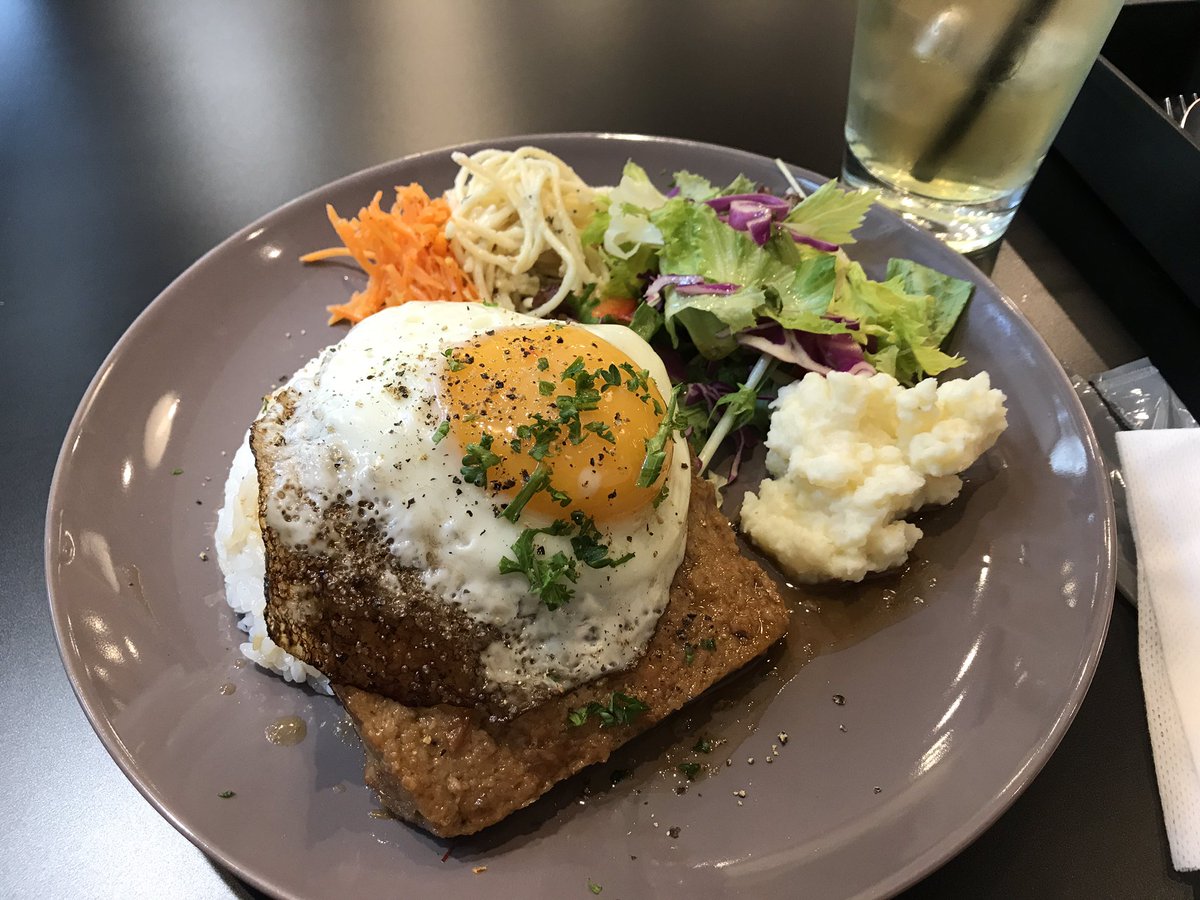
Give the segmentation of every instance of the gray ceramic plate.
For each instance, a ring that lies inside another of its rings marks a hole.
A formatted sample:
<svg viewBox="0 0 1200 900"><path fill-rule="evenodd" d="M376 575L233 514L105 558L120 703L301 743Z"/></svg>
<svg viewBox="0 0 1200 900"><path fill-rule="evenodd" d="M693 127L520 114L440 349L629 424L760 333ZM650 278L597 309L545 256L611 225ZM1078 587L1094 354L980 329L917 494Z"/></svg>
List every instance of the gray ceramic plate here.
<svg viewBox="0 0 1200 900"><path fill-rule="evenodd" d="M800 596L790 645L631 745L495 828L451 846L401 823L372 817L373 798L361 784L362 757L336 703L238 663L238 636L209 547L226 466L264 391L342 333L325 325L324 305L345 297L362 276L343 266L302 267L297 255L333 242L323 205L353 212L377 190L413 180L440 191L455 172L447 152L438 150L360 173L299 199L233 236L187 271L140 316L107 359L79 407L59 459L48 510L46 549L51 608L64 662L79 699L104 744L138 789L187 837L244 879L277 896L383 895L481 897L588 896L589 879L609 897L844 896L884 894L902 888L950 857L999 816L1048 759L1082 700L1102 644L1113 595L1111 502L1087 422L1058 364L1012 303L961 258L884 211L872 211L853 251L876 275L888 256L907 256L978 284L954 345L970 361L963 374L986 368L1009 397L1010 429L971 473L956 505L922 519L928 534L910 571L857 590ZM562 156L592 183L612 183L630 156L657 177L683 167L722 182L741 172L781 189L782 181L772 162L740 151L658 138L569 135L529 138ZM276 747L263 737L267 724L289 714L305 719L309 737L295 747ZM677 762L713 764L683 792ZM700 735L724 742L709 756L691 750Z"/></svg>

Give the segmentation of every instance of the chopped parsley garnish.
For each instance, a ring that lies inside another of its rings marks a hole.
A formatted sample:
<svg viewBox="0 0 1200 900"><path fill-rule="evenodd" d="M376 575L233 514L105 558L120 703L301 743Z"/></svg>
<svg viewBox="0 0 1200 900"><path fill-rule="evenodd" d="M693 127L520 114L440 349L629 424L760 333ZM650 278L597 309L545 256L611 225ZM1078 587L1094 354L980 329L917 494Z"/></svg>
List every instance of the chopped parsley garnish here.
<svg viewBox="0 0 1200 900"><path fill-rule="evenodd" d="M553 382L542 380L538 382L539 393L543 396L549 396L554 393L556 387Z"/></svg>
<svg viewBox="0 0 1200 900"><path fill-rule="evenodd" d="M537 362L537 366L540 371L546 371L549 367L549 360L545 357L540 357Z"/></svg>
<svg viewBox="0 0 1200 900"><path fill-rule="evenodd" d="M594 701L569 712L567 721L569 726L574 727L582 726L590 717L598 718L601 728L632 724L643 713L650 708L637 697L614 691L606 704Z"/></svg>
<svg viewBox="0 0 1200 900"><path fill-rule="evenodd" d="M560 422L548 419L538 413L532 416L533 425L523 424L516 427L517 438L511 443L514 447L515 452L521 452L516 445L523 446L526 441L532 442L532 446L528 452L536 460L540 462L549 452L551 444L557 440L560 433Z"/></svg>
<svg viewBox="0 0 1200 900"><path fill-rule="evenodd" d="M607 369L602 368L597 370L596 375L603 381L602 392L611 388L620 386L622 382L622 378L618 366L614 363L608 366Z"/></svg>
<svg viewBox="0 0 1200 900"><path fill-rule="evenodd" d="M587 431L595 434L602 439L610 443L615 443L615 437L611 429L606 423L598 421L594 421L586 424L583 428Z"/></svg>
<svg viewBox="0 0 1200 900"><path fill-rule="evenodd" d="M701 770L701 764L694 762L684 762L677 765L678 770L684 774L689 782L694 780Z"/></svg>
<svg viewBox="0 0 1200 900"><path fill-rule="evenodd" d="M454 357L454 348L448 348L443 351L447 367L452 372L457 372L464 368L466 364L473 361L469 355L465 362Z"/></svg>
<svg viewBox="0 0 1200 900"><path fill-rule="evenodd" d="M445 419L434 432L432 439L434 444L437 444L447 436L450 428L450 423L449 419Z"/></svg>
<svg viewBox="0 0 1200 900"><path fill-rule="evenodd" d="M589 877L587 884L589 890L592 894L597 895L601 893L603 889L601 885L590 880Z"/></svg>
<svg viewBox="0 0 1200 900"><path fill-rule="evenodd" d="M499 570L501 574L518 573L525 575L531 592L536 594L552 612L574 597L574 590L567 584L577 582L579 573L577 563L581 562L592 568L616 567L627 562L636 555L631 552L614 559L609 555L610 547L602 542L602 536L592 519L579 511L571 513L571 521L557 520L547 527L539 529L526 528L511 547L514 557L503 557L500 561ZM557 536L571 535L570 542L574 556L569 556L560 550L548 556L544 547L533 543L538 534ZM552 488L548 488L552 498L564 505L570 504L570 497Z"/></svg>
<svg viewBox="0 0 1200 900"><path fill-rule="evenodd" d="M171 475L174 476L182 475L184 470L181 468L176 468L172 470Z"/></svg>
<svg viewBox="0 0 1200 900"><path fill-rule="evenodd" d="M598 409L601 393L594 387L596 376L586 370L582 357L577 357L567 368L560 377L560 381L574 381L575 395L560 395L554 399L559 412L559 420L568 425L573 443L578 443L583 438L575 439L579 433L578 412Z"/></svg>
<svg viewBox="0 0 1200 900"><path fill-rule="evenodd" d="M602 536L592 518L577 510L571 513L571 520L578 530L577 534L571 537L570 542L577 559L592 568L617 567L634 558L635 554L631 552L615 559L609 556L610 547L602 542Z"/></svg>
<svg viewBox="0 0 1200 900"><path fill-rule="evenodd" d="M548 485L546 489L552 500L563 507L569 506L572 501L570 496L565 492Z"/></svg>
<svg viewBox="0 0 1200 900"><path fill-rule="evenodd" d="M228 799L237 795L234 791L226 790L226 791L219 792L217 796L222 799Z"/></svg>
<svg viewBox="0 0 1200 900"><path fill-rule="evenodd" d="M590 378L585 368L583 357L577 357L567 368L560 377L560 381L572 380L576 381L581 377Z"/></svg>
<svg viewBox="0 0 1200 900"><path fill-rule="evenodd" d="M499 561L500 574L519 573L526 575L530 591L538 595L547 608L554 611L574 597L574 591L561 578L573 583L578 579L576 560L559 551L547 557L545 548L534 543L534 538L539 534L562 535L570 528L568 523L559 520L546 528L538 529L526 528L510 548L515 558L505 556Z"/></svg>
<svg viewBox="0 0 1200 900"><path fill-rule="evenodd" d="M716 641L712 638L705 638L700 641L698 645L689 643L684 643L685 659L685 664L691 666L694 661L697 648L702 648L707 651L712 651L716 649Z"/></svg>
<svg viewBox="0 0 1200 900"><path fill-rule="evenodd" d="M560 421L567 425L572 437L576 435L580 426L579 420L579 413L583 411L591 411L598 408L601 393L593 388L577 388L575 395L558 395L554 400L560 414Z"/></svg>
<svg viewBox="0 0 1200 900"><path fill-rule="evenodd" d="M669 495L669 485L665 480L663 484L652 502L653 508L657 509L661 504Z"/></svg>
<svg viewBox="0 0 1200 900"><path fill-rule="evenodd" d="M549 471L540 461L533 473L531 473L524 485L518 493L506 507L501 515L510 522L516 522L525 506L535 494L549 486Z"/></svg>
<svg viewBox="0 0 1200 900"><path fill-rule="evenodd" d="M492 435L486 434L481 437L479 442L467 444L467 454L462 459L461 475L466 482L481 487L487 484L487 469L501 463L501 458L490 450L494 441Z"/></svg>
<svg viewBox="0 0 1200 900"><path fill-rule="evenodd" d="M620 364L620 368L628 374L627 387L630 391L635 393L644 392L648 393L650 384L649 379L649 372L645 369L637 370L629 362Z"/></svg>
<svg viewBox="0 0 1200 900"><path fill-rule="evenodd" d="M711 753L715 746L711 740L706 738L700 738L692 749L696 752L707 754Z"/></svg>
<svg viewBox="0 0 1200 900"><path fill-rule="evenodd" d="M682 385L677 385L672 391L666 412L656 434L645 441L646 455L636 485L642 488L650 487L658 478L661 473L666 457L665 447L672 433L678 426L676 419L676 409Z"/></svg>

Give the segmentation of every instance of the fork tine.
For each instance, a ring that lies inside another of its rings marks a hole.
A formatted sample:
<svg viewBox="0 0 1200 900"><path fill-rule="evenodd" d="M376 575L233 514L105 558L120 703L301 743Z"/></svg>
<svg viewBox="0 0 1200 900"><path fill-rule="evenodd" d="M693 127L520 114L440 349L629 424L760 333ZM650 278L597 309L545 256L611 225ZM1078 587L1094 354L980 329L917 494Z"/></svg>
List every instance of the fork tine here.
<svg viewBox="0 0 1200 900"><path fill-rule="evenodd" d="M1189 107L1200 99L1200 93L1192 92L1190 99L1186 94L1182 93L1174 97L1170 96L1164 98L1163 105L1167 116L1178 124L1187 114Z"/></svg>

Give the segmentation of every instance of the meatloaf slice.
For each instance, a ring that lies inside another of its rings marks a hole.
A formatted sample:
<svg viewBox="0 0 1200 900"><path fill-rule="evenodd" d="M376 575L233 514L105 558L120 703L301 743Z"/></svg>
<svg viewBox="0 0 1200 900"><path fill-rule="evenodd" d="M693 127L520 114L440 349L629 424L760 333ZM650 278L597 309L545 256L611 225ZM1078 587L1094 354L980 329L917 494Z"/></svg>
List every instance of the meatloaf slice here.
<svg viewBox="0 0 1200 900"><path fill-rule="evenodd" d="M787 610L772 581L758 565L740 555L730 526L716 506L713 489L703 480L693 479L685 557L675 575L667 606L644 656L634 668L593 681L506 722L490 721L482 711L446 705L414 707L354 687L334 686L362 738L366 754L365 779L392 813L443 837L475 833L533 802L557 782L594 763L604 761L616 749L763 652L786 634ZM650 708L631 724L602 727L594 716L581 726L569 726L568 713L592 702L607 703L615 691L638 698Z"/></svg>

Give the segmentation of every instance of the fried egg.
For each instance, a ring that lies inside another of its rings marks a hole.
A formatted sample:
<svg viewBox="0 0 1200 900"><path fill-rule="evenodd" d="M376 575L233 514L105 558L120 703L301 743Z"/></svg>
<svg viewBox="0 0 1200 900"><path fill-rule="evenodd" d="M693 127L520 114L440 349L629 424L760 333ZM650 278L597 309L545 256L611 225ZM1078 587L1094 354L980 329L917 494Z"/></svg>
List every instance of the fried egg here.
<svg viewBox="0 0 1200 900"><path fill-rule="evenodd" d="M684 549L690 481L690 456L682 437L667 436L657 473L643 470L648 454L662 439L671 386L662 362L646 342L625 326L554 323L478 303L412 302L374 314L300 370L288 384L291 409L274 472L279 489L266 495L262 510L267 525L289 546L313 555L329 551L322 534L324 511L335 502L356 504L402 566L418 571L425 591L501 634L482 654L488 680L501 688L516 686L562 691L635 663L652 636ZM551 604L521 560L518 543L531 528L534 561L573 560L574 579L558 579L570 598Z"/></svg>

